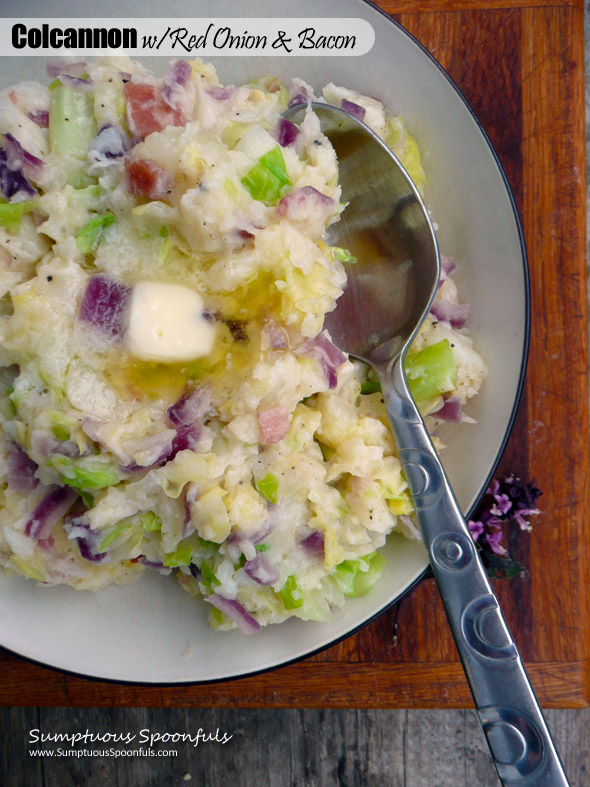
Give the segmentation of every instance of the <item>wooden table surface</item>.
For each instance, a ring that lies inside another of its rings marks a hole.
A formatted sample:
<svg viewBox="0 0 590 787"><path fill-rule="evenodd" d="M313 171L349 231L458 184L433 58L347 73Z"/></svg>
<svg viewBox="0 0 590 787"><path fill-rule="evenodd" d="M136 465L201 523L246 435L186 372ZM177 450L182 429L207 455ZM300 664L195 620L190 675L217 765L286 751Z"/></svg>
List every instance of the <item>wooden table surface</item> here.
<svg viewBox="0 0 590 787"><path fill-rule="evenodd" d="M585 253L585 218L583 6L581 0L382 0L378 3L434 54L465 94L492 140L511 184L522 219L531 268L532 324L529 365L522 404L500 469L534 481L543 491L542 510L531 536L519 539L515 557L529 569L524 576L494 586L544 707L585 707L589 700L589 600L590 558L584 530L588 507L588 399L587 306ZM45 669L1 651L0 655L0 705L158 706L163 707L452 708L471 707L470 697L433 580L426 580L395 609L344 642L301 663L264 675L227 683L189 687L139 687L91 681ZM399 636L393 640L396 618Z"/></svg>

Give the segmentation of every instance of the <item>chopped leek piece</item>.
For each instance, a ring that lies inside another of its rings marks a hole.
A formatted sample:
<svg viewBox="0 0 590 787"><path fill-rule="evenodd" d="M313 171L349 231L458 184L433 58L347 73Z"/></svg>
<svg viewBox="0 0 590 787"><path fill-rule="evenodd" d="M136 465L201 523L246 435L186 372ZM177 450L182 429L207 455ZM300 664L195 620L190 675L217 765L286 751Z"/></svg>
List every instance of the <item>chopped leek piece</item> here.
<svg viewBox="0 0 590 787"><path fill-rule="evenodd" d="M76 462L62 455L56 455L49 462L63 477L63 483L78 489L101 489L119 483L121 479L118 473L109 465L98 462L93 458L81 459Z"/></svg>
<svg viewBox="0 0 590 787"><path fill-rule="evenodd" d="M111 212L95 217L89 221L76 237L76 243L78 247L83 253L88 254L95 251L102 237L104 229L115 221L115 217Z"/></svg>
<svg viewBox="0 0 590 787"><path fill-rule="evenodd" d="M358 260L349 250L344 248L333 246L331 248L334 258L342 262L356 263Z"/></svg>
<svg viewBox="0 0 590 787"><path fill-rule="evenodd" d="M192 541L185 540L180 542L177 550L174 552L166 554L163 561L164 566L169 567L188 566L191 562L194 545Z"/></svg>
<svg viewBox="0 0 590 787"><path fill-rule="evenodd" d="M445 339L435 344L428 346L416 353L409 355L406 360L405 371L411 393L416 403L422 402L437 395L454 390L456 383L456 368L452 349L449 340Z"/></svg>
<svg viewBox="0 0 590 787"><path fill-rule="evenodd" d="M278 478L269 472L266 476L256 483L257 490L271 503L276 504L278 499Z"/></svg>
<svg viewBox="0 0 590 787"><path fill-rule="evenodd" d="M296 609L302 607L304 603L303 595L299 589L294 575L290 575L287 579L284 586L279 591L279 595L283 602L286 609Z"/></svg>
<svg viewBox="0 0 590 787"><path fill-rule="evenodd" d="M241 181L250 194L255 199L270 204L277 202L285 193L292 184L288 176L282 153L279 144L260 158L260 159Z"/></svg>
<svg viewBox="0 0 590 787"><path fill-rule="evenodd" d="M24 213L28 213L38 207L38 200L33 200L14 204L0 202L0 226L4 227L11 233L17 233L20 228L21 219Z"/></svg>
<svg viewBox="0 0 590 787"><path fill-rule="evenodd" d="M362 596L369 592L378 580L387 560L377 551L376 551L358 560L345 560L338 565L331 576L333 580L346 597Z"/></svg>
<svg viewBox="0 0 590 787"><path fill-rule="evenodd" d="M162 522L160 518L152 511L148 511L141 514L140 517L143 527L147 532L152 532L161 530Z"/></svg>
<svg viewBox="0 0 590 787"><path fill-rule="evenodd" d="M117 524L102 540L98 548L98 552L105 550L119 538L121 534L129 528L133 524L130 522L126 522Z"/></svg>
<svg viewBox="0 0 590 787"><path fill-rule="evenodd" d="M365 395L368 394L372 394L377 392L381 392L381 385L379 381L375 380L367 380L361 384L361 394Z"/></svg>
<svg viewBox="0 0 590 787"><path fill-rule="evenodd" d="M206 560L202 560L200 567L200 569L202 576L202 583L206 588L208 592L212 592L213 586L221 584L215 575L214 571Z"/></svg>
<svg viewBox="0 0 590 787"><path fill-rule="evenodd" d="M49 142L51 151L59 155L68 155L76 159L85 160L91 143L96 135L96 123L93 106L93 98L91 94L62 85L57 85L51 94L49 117Z"/></svg>

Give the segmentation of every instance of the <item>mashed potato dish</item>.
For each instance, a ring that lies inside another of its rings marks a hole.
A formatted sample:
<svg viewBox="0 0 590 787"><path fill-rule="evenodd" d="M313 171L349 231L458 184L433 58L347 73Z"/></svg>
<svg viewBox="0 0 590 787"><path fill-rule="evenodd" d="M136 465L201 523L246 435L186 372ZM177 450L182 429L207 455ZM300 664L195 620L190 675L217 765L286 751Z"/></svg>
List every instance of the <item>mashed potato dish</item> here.
<svg viewBox="0 0 590 787"><path fill-rule="evenodd" d="M367 366L344 355L332 342L323 322L347 284L343 262L353 262L348 250L327 245L325 231L343 212L336 156L310 107L298 126L280 116L289 104L319 98L357 115L393 148L421 189L426 183L418 149L404 122L376 100L330 83L315 97L312 87L297 79L285 84L270 76L239 86L222 86L213 67L200 61L173 61L164 77L156 77L136 61L100 58L94 62L50 62L48 86L25 81L0 92L0 561L6 570L50 587L61 583L83 591L132 582L145 571L174 574L183 589L209 603L212 626L250 633L292 617L323 621L349 597L369 592L383 568L382 545L393 530L418 538L409 495L377 382ZM468 421L461 408L478 391L487 370L463 328L469 307L459 302L447 258L437 298L408 359L407 372L415 399L434 428L440 420Z"/></svg>

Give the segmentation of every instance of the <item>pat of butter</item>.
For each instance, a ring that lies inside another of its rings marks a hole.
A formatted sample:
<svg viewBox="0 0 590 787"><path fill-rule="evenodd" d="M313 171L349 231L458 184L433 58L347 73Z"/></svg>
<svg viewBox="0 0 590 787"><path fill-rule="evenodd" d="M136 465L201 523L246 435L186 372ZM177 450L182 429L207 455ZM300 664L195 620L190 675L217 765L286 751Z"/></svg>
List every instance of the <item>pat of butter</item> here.
<svg viewBox="0 0 590 787"><path fill-rule="evenodd" d="M209 354L212 350L215 338L215 328L203 315L203 301L199 294L183 285L154 282L138 282L132 289L125 343L130 353L144 360L167 363L189 361Z"/></svg>

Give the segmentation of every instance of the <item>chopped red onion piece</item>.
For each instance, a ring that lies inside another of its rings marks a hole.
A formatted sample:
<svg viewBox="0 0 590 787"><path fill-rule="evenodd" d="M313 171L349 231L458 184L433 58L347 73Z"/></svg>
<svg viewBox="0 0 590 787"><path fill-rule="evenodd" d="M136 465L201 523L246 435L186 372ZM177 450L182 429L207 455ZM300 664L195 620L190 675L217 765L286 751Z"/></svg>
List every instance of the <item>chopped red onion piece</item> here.
<svg viewBox="0 0 590 787"><path fill-rule="evenodd" d="M435 412L432 415L443 420L454 423L461 423L463 419L462 404L460 400L453 397L450 397L445 400L443 406Z"/></svg>
<svg viewBox="0 0 590 787"><path fill-rule="evenodd" d="M255 558L246 562L243 568L249 577L261 585L268 586L275 584L280 578L280 574L277 568L262 554L258 554Z"/></svg>
<svg viewBox="0 0 590 787"><path fill-rule="evenodd" d="M324 212L327 218L333 213L335 204L333 199L311 186L306 186L293 190L283 197L279 202L276 208L276 214L279 218L285 216L292 220L299 220L304 221L308 219L312 213L316 214L319 209Z"/></svg>
<svg viewBox="0 0 590 787"><path fill-rule="evenodd" d="M25 534L30 537L36 540L48 538L54 526L67 512L77 498L77 493L73 489L68 487L54 486L36 507L31 518L28 522L25 528Z"/></svg>
<svg viewBox="0 0 590 787"><path fill-rule="evenodd" d="M162 91L162 98L165 103L172 108L176 109L179 92L183 89L190 77L192 72L191 66L185 60L176 60L173 64L165 79Z"/></svg>
<svg viewBox="0 0 590 787"><path fill-rule="evenodd" d="M229 86L221 87L215 86L207 87L206 90L207 94L216 100L221 101L229 100L234 95L237 90L235 86L231 85Z"/></svg>
<svg viewBox="0 0 590 787"><path fill-rule="evenodd" d="M49 128L49 112L46 110L34 110L28 113L28 117L39 126L42 128Z"/></svg>
<svg viewBox="0 0 590 787"><path fill-rule="evenodd" d="M18 444L10 441L7 459L7 481L10 488L19 493L25 493L33 490L39 483L35 475L38 466Z"/></svg>
<svg viewBox="0 0 590 787"><path fill-rule="evenodd" d="M74 519L69 528L66 526L69 530L68 535L68 539L77 540L81 557L91 562L97 563L102 561L107 553L105 552L100 553L97 551L103 535L101 531L93 529L88 524L78 524Z"/></svg>
<svg viewBox="0 0 590 787"><path fill-rule="evenodd" d="M25 162L25 152L20 144L12 134L8 133L4 135L3 147L0 151L0 188L8 200L21 193L27 197L37 196L37 192L29 182L23 171L23 166ZM35 160L42 164L36 157L30 157Z"/></svg>
<svg viewBox="0 0 590 787"><path fill-rule="evenodd" d="M337 385L337 369L341 367L348 358L329 340L324 331L313 339L308 340L296 351L302 354L312 357L321 362L328 381L329 387L332 391Z"/></svg>
<svg viewBox="0 0 590 787"><path fill-rule="evenodd" d="M341 103L341 108L346 112L358 119L358 120L363 121L366 113L366 109L359 105L344 98Z"/></svg>
<svg viewBox="0 0 590 787"><path fill-rule="evenodd" d="M276 443L283 439L288 433L290 424L289 411L287 407L283 406L264 409L257 411L257 417L261 433L261 444L268 445Z"/></svg>
<svg viewBox="0 0 590 787"><path fill-rule="evenodd" d="M289 345L289 337L286 329L279 325L273 320L269 320L265 322L263 329L263 337L271 348L278 350L286 349ZM268 349L267 345L263 343L263 349Z"/></svg>
<svg viewBox="0 0 590 787"><path fill-rule="evenodd" d="M4 147L7 157L7 164L11 169L16 170L22 167L27 167L34 172L39 172L43 169L44 165L43 161L26 150L22 146L14 136L7 132L5 135Z"/></svg>
<svg viewBox="0 0 590 787"><path fill-rule="evenodd" d="M91 144L89 150L89 154L97 163L104 159L112 159L120 157L124 155L126 151L125 142L121 130L110 124L103 126Z"/></svg>
<svg viewBox="0 0 590 787"><path fill-rule="evenodd" d="M452 302L448 300L440 300L432 303L430 312L437 320L449 322L452 327L460 327L464 326L470 314L470 304L460 304Z"/></svg>
<svg viewBox="0 0 590 787"><path fill-rule="evenodd" d="M86 61L74 61L63 58L54 58L47 61L46 68L48 76L54 79L66 74L75 77L82 77L86 73L87 67Z"/></svg>
<svg viewBox="0 0 590 787"><path fill-rule="evenodd" d="M169 84L177 84L183 86L188 82L192 73L192 69L188 62L180 59L173 63L166 79Z"/></svg>
<svg viewBox="0 0 590 787"><path fill-rule="evenodd" d="M250 615L240 603L234 600L227 599L217 594L214 594L204 599L206 602L210 603L230 618L237 626L243 635L248 635L259 632L261 627L259 623Z"/></svg>
<svg viewBox="0 0 590 787"><path fill-rule="evenodd" d="M88 91L93 88L93 84L92 80L77 77L66 74L60 74L58 78L63 85L76 89L84 91Z"/></svg>
<svg viewBox="0 0 590 787"><path fill-rule="evenodd" d="M323 559L325 554L324 545L324 536L322 532L318 531L314 531L310 535L300 542L298 546L300 547L311 556L319 557Z"/></svg>
<svg viewBox="0 0 590 787"><path fill-rule="evenodd" d="M311 99L305 93L298 92L291 98L288 104L288 109L298 105L307 103Z"/></svg>
<svg viewBox="0 0 590 787"><path fill-rule="evenodd" d="M172 442L171 454L165 460L169 461L174 458L179 451L189 449L194 451L197 448L200 435L200 430L198 426L194 424L192 425L185 425L177 427L177 433Z"/></svg>
<svg viewBox="0 0 590 787"><path fill-rule="evenodd" d="M141 565L158 570L164 575L169 575L172 569L170 567L166 567L163 563L148 560L144 555L140 555L137 560Z"/></svg>
<svg viewBox="0 0 590 787"><path fill-rule="evenodd" d="M441 270L439 282L439 287L456 269L456 265L450 258L440 254Z"/></svg>
<svg viewBox="0 0 590 787"><path fill-rule="evenodd" d="M211 392L206 386L198 386L186 394L168 409L167 413L171 422L177 426L187 426L193 424L205 414L211 405Z"/></svg>
<svg viewBox="0 0 590 787"><path fill-rule="evenodd" d="M286 147L291 145L294 143L300 132L297 126L293 123L285 118L280 118L275 129L274 134L275 138L281 147Z"/></svg>
<svg viewBox="0 0 590 787"><path fill-rule="evenodd" d="M82 299L79 314L80 320L97 328L106 335L115 338L120 338L124 332L125 327L124 314L131 292L130 288L120 282L115 281L99 274L90 278Z"/></svg>

